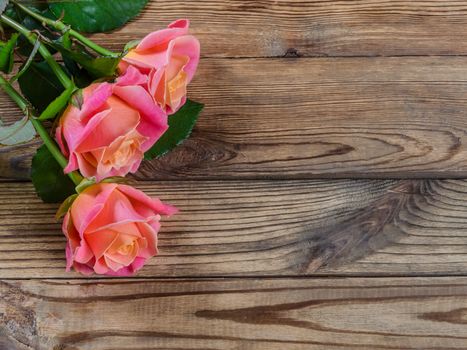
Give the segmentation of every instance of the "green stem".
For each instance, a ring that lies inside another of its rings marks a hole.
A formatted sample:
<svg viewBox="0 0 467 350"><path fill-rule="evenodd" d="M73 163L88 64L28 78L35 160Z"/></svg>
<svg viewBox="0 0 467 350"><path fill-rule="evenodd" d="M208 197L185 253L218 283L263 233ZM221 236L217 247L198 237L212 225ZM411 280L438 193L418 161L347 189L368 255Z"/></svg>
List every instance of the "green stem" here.
<svg viewBox="0 0 467 350"><path fill-rule="evenodd" d="M68 161L63 155L55 142L51 137L40 121L35 118L29 118L37 132L50 152L63 169L68 165ZM13 100L23 111L28 117L30 117L30 113L31 114L28 102L17 92L7 80L0 76L0 86ZM84 178L76 171L67 174L70 178L75 184L77 187Z"/></svg>
<svg viewBox="0 0 467 350"><path fill-rule="evenodd" d="M38 13L23 5L16 1L12 1L12 3L24 12L41 22L43 25L47 25L63 33L63 34L67 32L73 37L85 45L93 50L97 53L104 56L117 57L118 54L108 50L95 43L91 40L74 30L64 23L58 20L54 20L46 17Z"/></svg>
<svg viewBox="0 0 467 350"><path fill-rule="evenodd" d="M70 86L74 86L74 84L60 66L55 60L49 51L46 46L41 43L38 50L41 55L48 64L55 74L61 83L65 88L69 88ZM14 29L26 37L29 42L33 45L36 43L38 36L20 24L8 17L3 14L0 17L1 22L5 24Z"/></svg>
<svg viewBox="0 0 467 350"><path fill-rule="evenodd" d="M44 127L40 121L34 118L30 118L32 123L39 135L50 152L62 168L66 168L68 161L63 155L54 140L50 136L48 132ZM77 187L81 182L82 182L83 178L76 170L67 174Z"/></svg>
<svg viewBox="0 0 467 350"><path fill-rule="evenodd" d="M95 51L97 53L103 56L110 57L116 57L120 56L118 54L106 49L95 43L91 40L79 33L69 27L68 26L66 31L68 31L70 35L79 41L83 44ZM61 21L60 23L64 25Z"/></svg>

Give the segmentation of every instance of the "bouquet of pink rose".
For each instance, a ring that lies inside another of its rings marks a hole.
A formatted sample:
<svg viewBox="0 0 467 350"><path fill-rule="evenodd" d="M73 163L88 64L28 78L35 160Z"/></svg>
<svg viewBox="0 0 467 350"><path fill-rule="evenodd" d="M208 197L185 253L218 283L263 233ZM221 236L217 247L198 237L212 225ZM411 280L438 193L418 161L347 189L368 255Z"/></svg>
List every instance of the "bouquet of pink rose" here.
<svg viewBox="0 0 467 350"><path fill-rule="evenodd" d="M163 155L175 147L188 137L203 106L186 98L186 90L196 71L200 55L199 41L193 36L188 34L189 24L188 20L179 20L172 23L165 29L151 33L140 41L130 42L121 53L114 53L98 45L80 33L109 31L123 25L142 10L147 0L118 0L54 1L25 5L17 1L0 0L0 19L8 37L0 45L0 69L6 76L0 75L0 85L24 112L24 118L9 126L0 125L0 144L9 145L29 141L38 134L44 142L33 159L31 177L38 194L45 202L62 202L56 218L64 217L63 232L68 240L66 248L67 269L73 268L84 274L100 274L127 276L139 270L147 260L157 254L157 238L162 214L169 217L178 210L124 183L124 176L137 171L142 161ZM23 63L13 75L15 52L22 58Z"/></svg>

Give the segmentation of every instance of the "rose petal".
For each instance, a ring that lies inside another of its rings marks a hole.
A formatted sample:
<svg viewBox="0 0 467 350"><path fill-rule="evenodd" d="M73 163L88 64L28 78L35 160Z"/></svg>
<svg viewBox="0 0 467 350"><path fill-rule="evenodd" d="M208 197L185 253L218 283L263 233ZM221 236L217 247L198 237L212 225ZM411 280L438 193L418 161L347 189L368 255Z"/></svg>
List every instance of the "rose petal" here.
<svg viewBox="0 0 467 350"><path fill-rule="evenodd" d="M94 167L96 170L96 180L99 181L105 177L118 176L124 176L130 172L136 172L144 157L144 154L140 146L148 139L143 136L137 131L134 129L129 131L127 135L121 136L114 140L110 146L101 149L103 150L95 155L99 157L97 163Z"/></svg>
<svg viewBox="0 0 467 350"><path fill-rule="evenodd" d="M109 271L110 270L108 266L106 265L104 257L99 258L101 259L97 259L94 265L94 272L98 274L107 274Z"/></svg>
<svg viewBox="0 0 467 350"><path fill-rule="evenodd" d="M117 262L112 260L109 256L105 255L104 258L106 265L114 272L118 271L119 270L125 266Z"/></svg>
<svg viewBox="0 0 467 350"><path fill-rule="evenodd" d="M67 165L64 169L64 173L67 174L79 168L79 164L76 156L73 152L69 157L69 161Z"/></svg>
<svg viewBox="0 0 467 350"><path fill-rule="evenodd" d="M93 253L91 249L88 245L85 240L81 240L81 246L77 249L74 256L74 260L79 263L85 264L89 262L93 257Z"/></svg>
<svg viewBox="0 0 467 350"><path fill-rule="evenodd" d="M118 238L120 236L117 232L110 230L103 230L90 233L85 233L85 237L86 241L91 249L93 254L97 258L95 259L100 259L104 254L112 245Z"/></svg>
<svg viewBox="0 0 467 350"><path fill-rule="evenodd" d="M109 103L111 103L111 108L97 114L91 119L82 132L78 145L76 145L76 151L81 153L90 151L102 147L111 145L118 137L126 135L138 126L140 118L138 111L130 107L121 100L113 96L109 98Z"/></svg>
<svg viewBox="0 0 467 350"><path fill-rule="evenodd" d="M84 120L85 119L94 114L105 104L108 99L112 94L112 85L108 83L97 83L99 84L94 84L83 90L83 105L80 112L80 119Z"/></svg>
<svg viewBox="0 0 467 350"><path fill-rule="evenodd" d="M117 238L112 244L107 251L105 255L110 259L124 266L127 266L131 264L137 255L139 248L135 237L130 235L120 234ZM129 251L125 254L120 251L121 249L128 247ZM114 269L115 271L119 269Z"/></svg>
<svg viewBox="0 0 467 350"><path fill-rule="evenodd" d="M138 255L145 258L149 258L154 256L158 253L157 248L157 234L160 228L160 224L156 228L146 223L139 223L138 225L141 235L145 238L147 245L146 247L140 247L140 251L139 251Z"/></svg>
<svg viewBox="0 0 467 350"><path fill-rule="evenodd" d="M120 76L117 80L116 82L118 86L143 85L147 83L148 79L147 75L142 74L139 70L132 66L128 66L128 67L125 74Z"/></svg>
<svg viewBox="0 0 467 350"><path fill-rule="evenodd" d="M151 209L154 213L169 216L176 214L179 211L176 207L162 203L159 199L148 197L145 193L130 186L124 185L119 185L117 190L124 194L130 199L134 209L142 215L147 217Z"/></svg>
<svg viewBox="0 0 467 350"><path fill-rule="evenodd" d="M104 207L104 205L109 197L118 186L117 184L101 184L98 186L92 186L83 191L74 202L71 208L71 216L73 217L73 221L78 231L82 238L85 231L89 225L91 223Z"/></svg>
<svg viewBox="0 0 467 350"><path fill-rule="evenodd" d="M121 277L125 277L132 276L144 266L146 262L146 259L139 257L137 257L131 265L127 267L125 267L115 272L110 271L107 275L112 276Z"/></svg>
<svg viewBox="0 0 467 350"><path fill-rule="evenodd" d="M140 86L117 86L114 87L114 93L131 106L139 111L141 118L140 123L137 128L138 132L147 138L147 140L142 146L143 153L150 149L153 145L165 132L168 128L168 121L166 113L159 107L155 104L152 98L144 88Z"/></svg>
<svg viewBox="0 0 467 350"><path fill-rule="evenodd" d="M86 229L88 233L97 232L95 231L114 229L112 228L130 222L143 222L147 220L146 216L142 216L133 208L132 204L128 198L118 191L113 191L107 199L105 204L96 216L95 216Z"/></svg>
<svg viewBox="0 0 467 350"><path fill-rule="evenodd" d="M186 64L183 69L187 73L188 83L192 81L198 66L200 57L200 44L196 37L189 35L185 35L187 36L180 37L174 40L170 43L169 48L167 52L168 57L175 56L186 56L190 58Z"/></svg>
<svg viewBox="0 0 467 350"><path fill-rule="evenodd" d="M62 126L61 123L60 123L56 130L55 137L56 140L58 145L59 145L60 149L65 157L69 157L69 153L67 147L65 146L65 142L63 138L62 130Z"/></svg>
<svg viewBox="0 0 467 350"><path fill-rule="evenodd" d="M89 276L93 274L94 272L94 270L90 267L88 265L84 264L77 263L75 262L73 266L76 271L86 276Z"/></svg>
<svg viewBox="0 0 467 350"><path fill-rule="evenodd" d="M74 261L72 249L70 246L69 242L66 246L65 252L66 258L66 271L68 272L70 271L72 266L73 266Z"/></svg>
<svg viewBox="0 0 467 350"><path fill-rule="evenodd" d="M170 41L177 37L184 35L188 33L190 21L186 19L179 19L169 24L168 28L150 33L144 38L141 41L137 46L135 51L141 52L142 51L152 50L154 47L166 44Z"/></svg>

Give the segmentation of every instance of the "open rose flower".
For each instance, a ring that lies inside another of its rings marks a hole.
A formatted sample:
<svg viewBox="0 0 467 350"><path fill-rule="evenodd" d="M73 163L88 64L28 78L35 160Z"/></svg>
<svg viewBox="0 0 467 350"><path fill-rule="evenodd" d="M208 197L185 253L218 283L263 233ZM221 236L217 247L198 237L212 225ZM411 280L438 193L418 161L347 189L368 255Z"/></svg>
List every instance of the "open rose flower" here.
<svg viewBox="0 0 467 350"><path fill-rule="evenodd" d="M100 183L89 187L81 193L73 203L65 217L63 224L63 231L68 240L66 249L67 271L72 267L79 272L88 275L93 273L117 276L129 276L141 269L147 260L157 254L157 235L160 228L160 215L170 216L178 211L175 207L163 204L160 200L149 197L142 192L129 186L110 183Z"/></svg>
<svg viewBox="0 0 467 350"><path fill-rule="evenodd" d="M148 82L147 87L154 99L169 115L175 113L179 108L185 104L186 100L187 85L191 82L198 66L200 55L200 45L198 40L193 36L188 34L189 24L189 20L179 20L170 24L167 29L154 32L148 35L133 49L131 49L123 59L119 67L122 72L126 72L129 66L133 66L139 69L140 72L148 76Z"/></svg>
<svg viewBox="0 0 467 350"><path fill-rule="evenodd" d="M64 154L68 157L69 162L65 170L65 174L78 169L86 177L95 177L97 181L113 176L124 176L130 172L134 173L138 168L146 151L150 149L168 128L167 116L163 110L155 104L152 98L143 86L147 81L146 77L134 68L130 67L124 76L120 77L116 83L96 83L82 90L82 100L75 98L61 117L56 133L56 138Z"/></svg>

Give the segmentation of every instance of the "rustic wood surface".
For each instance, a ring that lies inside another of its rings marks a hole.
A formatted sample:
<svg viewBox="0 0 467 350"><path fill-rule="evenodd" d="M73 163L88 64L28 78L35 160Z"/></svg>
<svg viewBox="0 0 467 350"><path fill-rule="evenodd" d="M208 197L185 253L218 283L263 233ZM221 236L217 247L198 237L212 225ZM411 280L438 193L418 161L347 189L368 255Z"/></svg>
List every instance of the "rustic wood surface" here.
<svg viewBox="0 0 467 350"><path fill-rule="evenodd" d="M8 322L7 331L16 334L15 338L2 338L8 349L113 349L267 349L465 349L467 330L465 323L467 303L467 278L413 278L333 279L295 279L151 280L85 281L24 281L12 280L0 282L0 321Z"/></svg>
<svg viewBox="0 0 467 350"><path fill-rule="evenodd" d="M280 275L285 276L314 275L457 275L467 270L467 182L462 180L364 181L351 180L329 181L289 181L267 182L249 181L243 182L213 181L146 183L137 186L144 191L176 205L182 213L164 221L160 241L161 254L150 262L138 275L147 277L236 276ZM63 268L65 262L63 251L65 240L54 217L57 205L46 205L35 199L32 186L23 184L0 183L0 196L3 200L0 206L0 278L37 278L76 278L80 275L66 273Z"/></svg>
<svg viewBox="0 0 467 350"><path fill-rule="evenodd" d="M293 56L383 56L467 55L467 43L465 39L467 20L466 14L467 4L464 0L402 0L398 1L378 0L206 0L199 1L182 0L150 0L147 10L138 20L120 30L110 39L105 35L100 35L96 38L100 43L119 50L129 41L145 35L149 28L160 28L177 18L191 18L192 30L203 42L203 57L270 57Z"/></svg>
<svg viewBox="0 0 467 350"><path fill-rule="evenodd" d="M32 349L75 350L172 349L467 349L467 68L467 1L435 0L422 1L352 0L218 0L186 1L152 0L139 18L114 34L93 36L99 42L115 50L177 18L190 17L193 33L200 38L203 50L199 72L190 89L190 97L207 104L191 139L173 153L147 164L134 176L135 186L180 208L182 213L164 221L160 239L160 254L132 279L88 278L64 271L64 238L53 216L58 206L40 203L28 181L30 160L40 141L16 147L0 147L0 350ZM14 120L20 113L4 94L0 94L1 119Z"/></svg>
<svg viewBox="0 0 467 350"><path fill-rule="evenodd" d="M443 178L448 177L467 178L467 112L465 108L467 91L467 57L450 57L422 58L385 58L229 59L203 59L197 76L191 87L191 97L207 105L191 139L175 151L159 160L145 163L136 177L141 180L156 179L182 179L321 178ZM14 148L0 148L0 158L11 159L4 163L5 173L23 179L29 176L28 166L38 142L32 142L21 157L16 156ZM0 102L6 115L13 116L19 112L3 93Z"/></svg>

